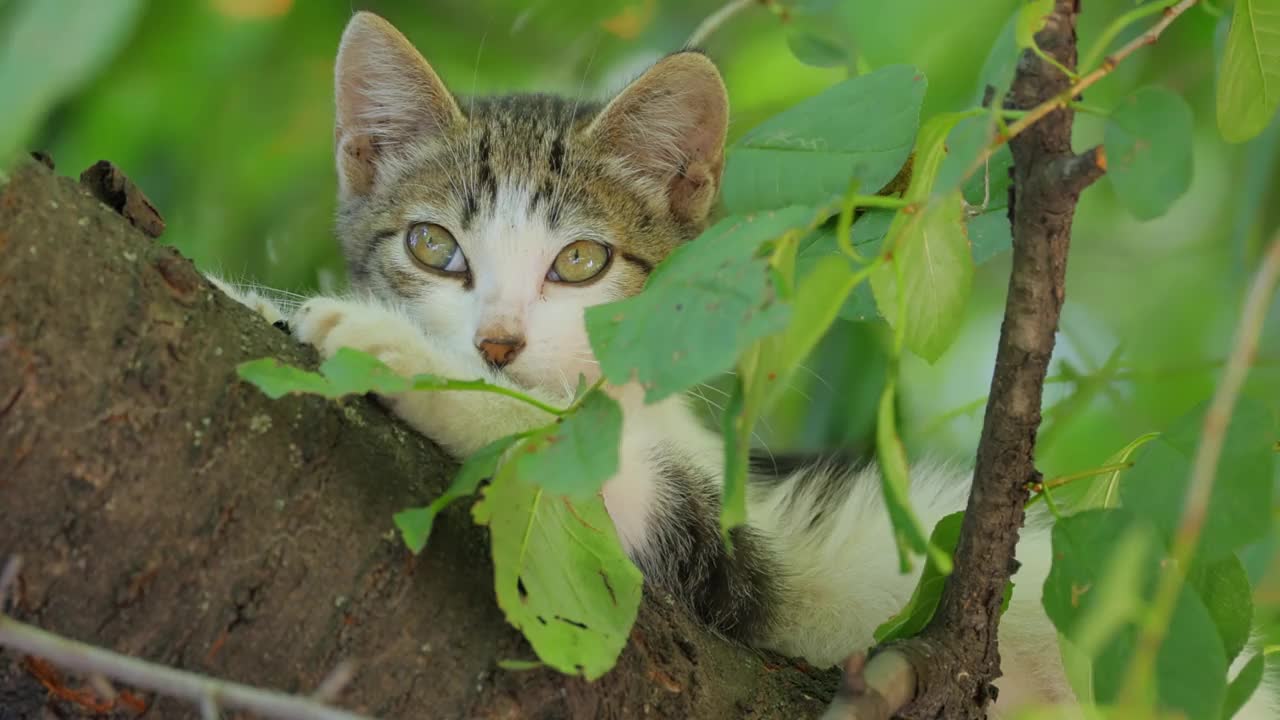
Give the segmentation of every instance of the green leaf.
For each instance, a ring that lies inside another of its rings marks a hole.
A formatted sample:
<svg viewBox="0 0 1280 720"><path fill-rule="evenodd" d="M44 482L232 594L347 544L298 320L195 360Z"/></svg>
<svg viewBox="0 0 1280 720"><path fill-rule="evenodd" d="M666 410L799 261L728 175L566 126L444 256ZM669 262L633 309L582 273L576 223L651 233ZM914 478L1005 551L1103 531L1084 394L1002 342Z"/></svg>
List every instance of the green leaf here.
<svg viewBox="0 0 1280 720"><path fill-rule="evenodd" d="M1036 47L1034 35L1044 28L1054 8L1054 0L1031 0L1019 8L1015 29L1015 41L1018 48L1024 49Z"/></svg>
<svg viewBox="0 0 1280 720"><path fill-rule="evenodd" d="M1011 85L1021 53L1017 45L1017 26L1021 14L1021 9L1010 16L993 42L980 72L975 104L980 103L986 95L987 88L991 87L995 94L995 106L1000 106L998 99L1006 93Z"/></svg>
<svg viewBox="0 0 1280 720"><path fill-rule="evenodd" d="M1119 469L1095 477L1090 483L1073 483L1062 488L1055 493L1060 502L1064 501L1078 511L1092 509L1104 509L1117 507L1120 501L1119 484L1123 470ZM1107 466L1128 463L1136 451L1147 443L1159 437L1160 433L1153 432L1141 435L1108 458L1102 465ZM1078 500L1072 497L1077 493L1081 493ZM1073 489L1078 487L1082 490Z"/></svg>
<svg viewBox="0 0 1280 720"><path fill-rule="evenodd" d="M879 626L874 633L874 639L878 643L911 637L919 633L932 617L935 611L949 572L945 572L930 558L917 583L909 600L904 608ZM942 518L935 526L930 536L930 543L949 556L953 555L957 544L964 513L956 512Z"/></svg>
<svg viewBox="0 0 1280 720"><path fill-rule="evenodd" d="M819 27L811 27L797 28L793 26L786 36L788 46L794 56L802 63L816 67L846 67L850 62L852 53L850 48L834 33Z"/></svg>
<svg viewBox="0 0 1280 720"><path fill-rule="evenodd" d="M927 554L930 561L945 575L950 573L952 565L950 556L928 541L921 524L910 504L909 493L909 473L905 449L898 434L895 409L895 381L889 380L881 396L876 427L877 454L879 460L882 492L885 499L893 529L900 569L905 573L911 569L911 554Z"/></svg>
<svg viewBox="0 0 1280 720"><path fill-rule="evenodd" d="M877 270L871 277L873 291L882 315L895 327L899 321L898 302L906 300L901 329L908 348L929 362L935 362L958 335L972 283L974 264L964 223L963 201L958 190L941 199L930 202L919 212L911 214L900 213L887 240L893 248L893 261Z"/></svg>
<svg viewBox="0 0 1280 720"><path fill-rule="evenodd" d="M1241 561L1235 555L1227 555L1219 561L1196 564L1188 575L1187 582L1197 593L1212 617L1223 644L1228 663L1235 659L1247 644L1253 620L1252 588Z"/></svg>
<svg viewBox="0 0 1280 720"><path fill-rule="evenodd" d="M1260 685L1264 676L1265 666L1265 659L1263 653L1258 653L1250 659L1228 686L1221 716L1222 720L1231 720L1249 700Z"/></svg>
<svg viewBox="0 0 1280 720"><path fill-rule="evenodd" d="M643 293L619 302L587 308L586 325L594 352L607 379L620 385L635 377L646 388L646 400L653 402L703 382L731 368L741 352L759 338L784 329L789 309L776 299L767 257L758 254L761 244L810 225L814 218L813 209L795 207L754 216L725 218L692 242L677 249L652 273Z"/></svg>
<svg viewBox="0 0 1280 720"><path fill-rule="evenodd" d="M641 574L625 555L601 498L595 497L577 504L520 480L508 462L483 492L472 512L477 523L489 526L497 600L509 623L522 631L541 661L562 672L581 675L590 680L600 677L612 667L629 637L641 597Z"/></svg>
<svg viewBox="0 0 1280 720"><path fill-rule="evenodd" d="M407 547L416 555L424 549L438 514L455 500L474 494L482 481L492 476L505 452L518 440L518 436L506 436L495 441L475 452L464 462L448 489L427 506L408 509L395 514L393 519Z"/></svg>
<svg viewBox="0 0 1280 720"><path fill-rule="evenodd" d="M842 256L828 256L821 259L800 280L792 306L791 321L778 342L779 351L772 359L772 368L766 379L770 387L763 407L767 410L788 388L793 375L837 318L857 280L848 260Z"/></svg>
<svg viewBox="0 0 1280 720"><path fill-rule="evenodd" d="M914 67L899 65L886 67L842 82L768 120L747 133L729 151L723 180L722 199L727 212L738 214L799 204L824 205L843 195L853 180L869 191L881 189L894 178L912 151L926 84L924 76Z"/></svg>
<svg viewBox="0 0 1280 720"><path fill-rule="evenodd" d="M1274 421L1268 409L1247 398L1241 398L1229 423L1200 540L1200 551L1207 560L1218 559L1241 547L1266 536L1271 525ZM1203 406L1179 419L1159 438L1148 443L1120 487L1120 496L1125 507L1155 523L1167 538L1173 538L1183 512L1192 462L1200 439L1204 410Z"/></svg>
<svg viewBox="0 0 1280 720"><path fill-rule="evenodd" d="M728 530L746 522L746 496L745 489L749 458L751 431L755 418L750 416L746 407L746 394L741 375L735 378L722 417L722 435L724 439L725 473L720 522L725 543L729 542Z"/></svg>
<svg viewBox="0 0 1280 720"><path fill-rule="evenodd" d="M1212 617L1194 592L1185 589L1180 596L1167 634L1157 657L1155 674L1158 703L1163 709L1182 712L1193 720L1218 720L1225 697L1228 666L1221 643L1217 638ZM1132 653L1131 646L1122 650L1117 647L1113 656L1126 660L1123 666L1115 662L1100 662L1101 672L1110 676L1114 695L1098 695L1103 702L1120 696L1121 669Z"/></svg>
<svg viewBox="0 0 1280 720"><path fill-rule="evenodd" d="M412 385L411 381L399 375L381 361L369 354L349 348L343 347L320 365L319 372L328 380L330 397L337 397L354 394L375 393L389 395L408 391Z"/></svg>
<svg viewBox="0 0 1280 720"><path fill-rule="evenodd" d="M589 393L578 407L569 415L538 431L522 443L512 459L517 475L523 480L558 495L566 495L578 501L596 495L605 481L617 473L619 464L619 448L623 417L618 403L598 389Z"/></svg>
<svg viewBox="0 0 1280 720"><path fill-rule="evenodd" d="M241 379L254 385L270 398L278 399L292 393L321 395L331 397L331 384L317 373L302 370L292 366L284 365L274 358L264 358L243 363L237 366L237 373Z"/></svg>
<svg viewBox="0 0 1280 720"><path fill-rule="evenodd" d="M1145 220L1163 215L1190 187L1193 169L1192 147L1193 135L1193 119L1191 109L1179 95L1161 87L1144 87L1125 98L1108 118L1104 138L1109 178L1121 203L1137 218Z"/></svg>
<svg viewBox="0 0 1280 720"><path fill-rule="evenodd" d="M948 138L954 128L962 121L971 116L965 113L942 113L929 119L921 129L917 141L911 179L904 199L913 202L922 202L928 200L939 177L940 171L948 155ZM943 193L952 189L944 187Z"/></svg>
<svg viewBox="0 0 1280 720"><path fill-rule="evenodd" d="M81 86L91 77L109 64L109 60L122 45L139 16L142 4L139 0L115 0L85 3L81 0L21 0L1 9L0 14L8 22L0 31L0 94L4 108L4 120L0 124L0 167L4 166L21 147L54 105Z"/></svg>
<svg viewBox="0 0 1280 720"><path fill-rule="evenodd" d="M1053 565L1044 586L1043 605L1048 615L1079 652L1093 658L1093 690L1098 703L1112 703L1122 695L1141 620L1161 568L1160 543L1151 527L1136 515L1120 510L1088 510L1059 520L1052 529ZM1166 710L1181 711L1194 720L1217 718L1225 690L1227 660L1212 617L1195 591L1184 587L1156 659L1156 692L1159 705Z"/></svg>
<svg viewBox="0 0 1280 720"><path fill-rule="evenodd" d="M997 255L1011 249L1012 245L1012 229L1005 208L985 212L967 219L966 232L970 241L970 247L974 265L978 267Z"/></svg>
<svg viewBox="0 0 1280 720"><path fill-rule="evenodd" d="M1061 650L1072 686L1081 697L1092 698L1096 695L1093 662L1127 625L1135 621L1143 610L1142 599L1152 585L1151 556L1158 543L1150 529L1124 510L1090 510L1066 517L1055 523L1052 530L1053 563L1043 586L1042 605L1059 632L1066 640Z"/></svg>
<svg viewBox="0 0 1280 720"><path fill-rule="evenodd" d="M1259 134L1268 125L1280 104L1280 8L1274 0L1236 0L1225 50L1219 68L1216 109L1217 122L1224 139L1234 143L1243 142Z"/></svg>
<svg viewBox="0 0 1280 720"><path fill-rule="evenodd" d="M377 393L390 394L405 392L413 386L409 380L400 376L379 360L368 354L349 348L340 348L332 357L322 363L317 373L282 364L276 359L268 358L242 363L237 368L238 375L244 380L256 386L274 400L289 394L314 394L334 399L351 394Z"/></svg>

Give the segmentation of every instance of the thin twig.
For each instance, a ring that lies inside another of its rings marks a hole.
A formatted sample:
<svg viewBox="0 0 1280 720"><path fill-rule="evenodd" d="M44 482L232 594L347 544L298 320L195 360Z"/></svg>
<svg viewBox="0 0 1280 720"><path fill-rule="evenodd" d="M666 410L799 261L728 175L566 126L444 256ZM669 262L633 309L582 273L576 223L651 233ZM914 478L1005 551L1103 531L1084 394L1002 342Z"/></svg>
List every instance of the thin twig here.
<svg viewBox="0 0 1280 720"><path fill-rule="evenodd" d="M752 5L759 4L765 4L760 0L730 0L729 2L703 20L686 42L685 47L699 47L722 25Z"/></svg>
<svg viewBox="0 0 1280 720"><path fill-rule="evenodd" d="M368 718L330 707L305 698L223 681L130 657L65 638L0 615L0 645L25 654L36 656L68 669L91 676L99 674L130 685L192 702L208 712L208 708L239 709L277 720L368 720Z"/></svg>
<svg viewBox="0 0 1280 720"><path fill-rule="evenodd" d="M312 694L312 698L318 702L331 703L337 700L341 693L354 677L355 664L348 660L344 660L338 664L322 682Z"/></svg>
<svg viewBox="0 0 1280 720"><path fill-rule="evenodd" d="M1161 577L1148 619L1143 626L1125 684L1127 699L1137 702L1148 687L1157 654L1168 628L1203 528L1231 415L1256 353L1261 333L1280 272L1280 233L1277 233L1250 288L1237 330L1233 349L1203 422L1201 440L1194 458L1182 516L1175 534L1171 554L1174 562L1168 565Z"/></svg>
<svg viewBox="0 0 1280 720"><path fill-rule="evenodd" d="M1115 70L1118 64L1141 48L1155 43L1167 27L1179 16L1196 4L1197 0L1183 0L1165 11L1161 19L1145 32L1105 58L1100 66L1082 77L1067 90L1028 110L1025 115L1009 126L1007 131L1000 133L979 155L966 171L961 182L965 181L975 173L1006 143L1053 111L1066 106L1084 91Z"/></svg>
<svg viewBox="0 0 1280 720"><path fill-rule="evenodd" d="M1099 60L1106 49L1123 30L1133 23L1150 15L1166 11L1171 6L1176 4L1176 0L1162 0L1164 1L1140 6L1116 18L1112 23L1108 25L1079 65L1083 68L1092 68Z"/></svg>
<svg viewBox="0 0 1280 720"><path fill-rule="evenodd" d="M5 601L9 590L15 583L22 566L22 560L21 556L13 555L6 563L2 571L0 571L0 612L3 611Z"/></svg>
<svg viewBox="0 0 1280 720"><path fill-rule="evenodd" d="M855 655L846 662L839 691L820 720L889 720L896 710L906 705L914 697L916 680L913 668L908 659L897 651L890 649L874 655L868 663L862 655Z"/></svg>

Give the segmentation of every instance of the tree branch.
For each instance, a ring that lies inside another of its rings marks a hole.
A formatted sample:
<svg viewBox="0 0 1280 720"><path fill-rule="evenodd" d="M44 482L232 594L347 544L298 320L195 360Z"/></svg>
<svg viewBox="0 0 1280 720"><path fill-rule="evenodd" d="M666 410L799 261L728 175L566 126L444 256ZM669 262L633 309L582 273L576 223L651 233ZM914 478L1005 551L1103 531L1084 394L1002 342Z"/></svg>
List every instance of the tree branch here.
<svg viewBox="0 0 1280 720"><path fill-rule="evenodd" d="M1179 16L1196 4L1197 0L1182 0L1175 5L1165 9L1162 18L1148 30L1105 58L1101 66L1088 73L1071 86L1065 82L1068 78L1062 76L1061 71L1054 69L1062 79L1061 90L1030 105L1015 105L1012 109L1026 109L1027 113L1012 124L981 152L962 177L966 180L983 167L1001 147L1052 113L1065 108L1084 91L1114 71L1118 64L1140 49L1155 43L1167 27ZM1062 3L1058 1L1054 17L1059 17ZM1023 65L1019 65L1018 77L1022 75ZM1076 67L1074 62L1066 67ZM1022 60L1028 59L1025 52Z"/></svg>
<svg viewBox="0 0 1280 720"><path fill-rule="evenodd" d="M97 674L170 696L186 699L194 704L250 711L262 716L279 720L368 720L363 716L335 709L300 697L222 681L133 658L54 635L0 614L0 646L37 656L63 667L89 675Z"/></svg>
<svg viewBox="0 0 1280 720"><path fill-rule="evenodd" d="M978 448L972 488L954 558L954 571L947 579L936 614L921 635L933 644L942 659L964 670L949 677L923 676L923 696L912 708L927 717L981 718L995 694L991 683L1000 675L997 629L1003 594L1016 564L1014 552L1031 483L1041 479L1034 465L1034 449L1046 376L1065 293L1065 278L1072 220L1080 190L1102 172L1096 158L1077 159L1070 146L1073 111L1060 106L1029 122L1012 141L1015 199L1012 203L1013 255L1008 294L984 424ZM1073 97L1070 81L1058 68L1030 53L1023 54L1008 98L1015 109L1043 107L1054 99ZM1076 0L1057 0L1044 29L1035 37L1040 48L1062 66L1076 67ZM940 679L947 687L944 693L930 692Z"/></svg>
<svg viewBox="0 0 1280 720"><path fill-rule="evenodd" d="M215 289L173 248L153 242L77 184L31 161L12 170L0 193L0 549L24 557L23 570L0 573L10 598L3 612L26 625L147 662L284 693L321 692L347 711L388 718L421 718L425 707L441 717L638 717L738 717L750 705L755 719L816 716L836 687L834 674L803 671L714 637L664 597L647 597L615 671L592 683L544 668L504 671L498 661L533 657L521 635L506 623L494 599L487 541L463 502L439 515L427 552L412 558L393 531L392 514L440 495L456 466L427 441L364 397L335 401L297 396L274 400L236 379L236 365L270 355L288 364L314 367L316 355ZM88 688L70 687L26 645L21 653L0 648L0 707L18 717L39 717L47 706L64 719L106 712L91 674ZM183 700L134 694L120 687L120 702L147 708L148 717L199 718L201 713ZM323 677L346 660L354 664L349 683Z"/></svg>
<svg viewBox="0 0 1280 720"><path fill-rule="evenodd" d="M846 662L839 691L821 720L890 720L897 709L901 708L911 701L916 691L916 676L910 660L897 650L890 648L877 653L867 662L862 654L853 656Z"/></svg>

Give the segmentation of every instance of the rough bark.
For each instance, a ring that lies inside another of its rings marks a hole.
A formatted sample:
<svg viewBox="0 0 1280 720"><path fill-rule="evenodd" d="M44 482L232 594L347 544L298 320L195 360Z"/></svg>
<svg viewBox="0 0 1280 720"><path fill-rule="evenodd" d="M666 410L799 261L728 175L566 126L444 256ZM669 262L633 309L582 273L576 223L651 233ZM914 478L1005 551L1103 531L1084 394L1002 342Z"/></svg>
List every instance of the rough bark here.
<svg viewBox="0 0 1280 720"><path fill-rule="evenodd" d="M356 661L356 674L339 704L380 717L560 718L694 717L787 718L816 716L833 689L830 676L807 673L713 638L662 598L646 598L635 630L616 670L593 684L545 670L510 672L496 668L502 658L530 659L533 654L495 608L484 531L471 524L464 502L442 515L426 554L412 559L392 531L391 515L443 491L454 466L440 451L363 398L334 403L306 396L273 401L235 378L236 363L269 355L300 364L314 363L313 353L219 293L177 251L149 240L77 184L32 161L18 168L0 191L0 555L21 554L25 560L11 614L66 636L210 675L297 692L309 692L342 660ZM84 685L84 678L50 679L36 663L0 653L0 718L82 716L84 709L55 695ZM197 710L171 699L148 697L150 718L196 717Z"/></svg>
<svg viewBox="0 0 1280 720"><path fill-rule="evenodd" d="M1044 381L1052 354L1065 291L1065 277L1072 222L1080 192L1102 174L1104 161L1098 149L1078 156L1071 150L1072 110L1061 106L1009 141L1014 161L1010 208L1013 249L1009 288L972 487L954 559L954 570L947 580L936 614L921 635L896 647L910 659L918 682L917 697L903 715L922 718L983 718L995 692L992 682L1001 675L997 631L1004 589L1017 566L1014 553L1031 484L1041 478L1033 463ZM1064 73L1030 52L1023 53L1006 104L1013 109L1030 109L1069 91L1072 82ZM1066 67L1076 67L1076 22L1079 0L1056 0L1054 10L1036 39L1041 49Z"/></svg>

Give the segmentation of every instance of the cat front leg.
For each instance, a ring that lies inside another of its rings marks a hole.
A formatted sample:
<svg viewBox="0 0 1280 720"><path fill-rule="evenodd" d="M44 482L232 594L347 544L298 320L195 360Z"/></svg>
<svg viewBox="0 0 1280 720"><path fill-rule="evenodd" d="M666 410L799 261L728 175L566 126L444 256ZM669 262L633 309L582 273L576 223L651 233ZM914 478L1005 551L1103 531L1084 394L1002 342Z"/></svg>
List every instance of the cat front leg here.
<svg viewBox="0 0 1280 720"><path fill-rule="evenodd" d="M494 371L470 348L452 349L424 334L417 324L399 310L371 300L318 297L305 302L290 320L292 331L300 341L313 345L327 359L344 346L371 354L400 375L430 374L453 380L480 380L514 389L554 406L567 405L571 398L552 397L549 393L517 388L507 377ZM548 424L554 416L517 399L482 391L432 391L408 392L379 398L390 410L459 459L502 437Z"/></svg>
<svg viewBox="0 0 1280 720"><path fill-rule="evenodd" d="M243 305L273 324L285 323L288 314L275 300L264 293L252 287L243 287L206 272L205 277L216 287L233 300Z"/></svg>

